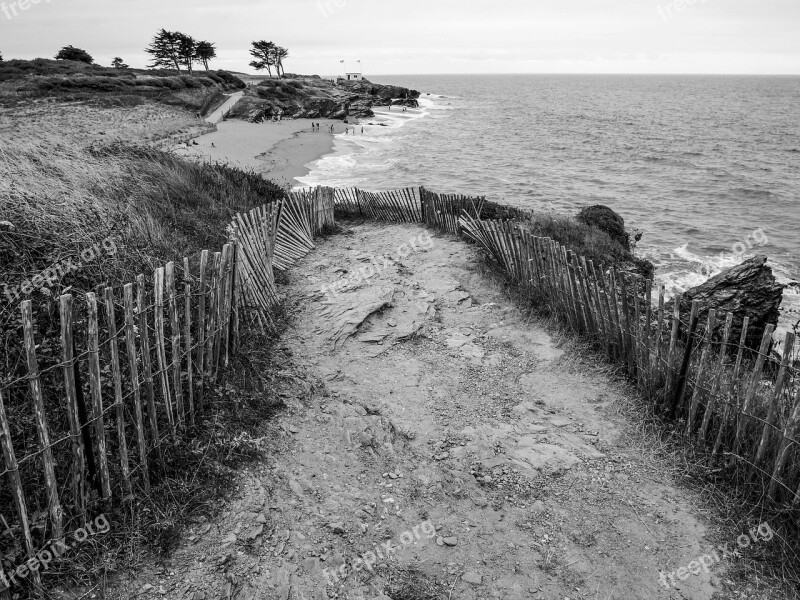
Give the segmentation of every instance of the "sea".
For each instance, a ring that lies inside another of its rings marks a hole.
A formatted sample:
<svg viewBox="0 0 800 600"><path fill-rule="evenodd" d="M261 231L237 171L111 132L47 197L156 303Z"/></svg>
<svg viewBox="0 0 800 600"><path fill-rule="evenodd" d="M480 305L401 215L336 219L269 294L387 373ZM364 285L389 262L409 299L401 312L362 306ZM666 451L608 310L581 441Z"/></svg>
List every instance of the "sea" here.
<svg viewBox="0 0 800 600"><path fill-rule="evenodd" d="M628 230L643 233L635 252L656 264L656 282L666 286L668 296L679 293L756 254L766 254L778 280L786 285L779 334L800 321L800 182L800 76L499 75L372 76L372 81L409 87L421 92L419 109L377 109L375 118L362 120L355 135L337 134L333 152L312 164L302 184L384 190L421 185L438 192L467 194L536 211L574 215L587 205L604 204L623 216Z"/></svg>

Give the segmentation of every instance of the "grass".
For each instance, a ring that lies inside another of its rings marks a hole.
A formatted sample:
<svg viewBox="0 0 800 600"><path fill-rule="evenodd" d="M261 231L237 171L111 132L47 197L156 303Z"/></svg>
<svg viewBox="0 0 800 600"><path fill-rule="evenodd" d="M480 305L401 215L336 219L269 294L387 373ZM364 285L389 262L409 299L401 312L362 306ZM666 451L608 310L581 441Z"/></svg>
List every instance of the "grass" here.
<svg viewBox="0 0 800 600"><path fill-rule="evenodd" d="M179 266L187 255L194 270L200 249L219 250L227 240L226 228L234 214L284 197L283 189L256 174L221 165L188 163L173 155L146 147L118 143L81 145L72 139L44 135L24 142L19 135L0 147L0 246L0 388L25 374L19 302L9 300L3 292L56 265L81 260L86 249L98 249L79 270L62 274L21 296L33 301L38 357L42 375L45 407L52 441L62 439L69 430L63 407L63 378L54 367L60 360L58 295L72 292L79 308L85 301L84 293L130 282L141 272L150 278L154 268L174 259ZM260 456L273 413L281 407L277 393L303 393L274 373L287 373L290 360L275 349L277 332L266 338L253 331L242 337L243 347L217 387L207 393L208 404L195 429L163 449L163 460L151 456L152 494L137 491L135 505L104 507L112 532L81 545L46 573L45 589L52 589L57 582L88 583L108 571L130 568L148 553L167 555L175 548L181 531L189 519L212 513L235 488L236 466ZM3 393L18 459L36 455L38 447L27 384L23 379ZM21 467L37 547L43 544L47 530L41 463L28 459ZM0 512L14 536L0 535L0 554L7 572L26 560L8 488L0 485ZM62 497L69 497L70 444L56 444L57 481L64 486ZM110 434L110 454L116 457L115 434ZM79 524L68 519L64 531L73 532ZM104 386L109 384L109 372L101 375ZM85 380L78 385L88 395ZM276 312L278 325L285 320Z"/></svg>
<svg viewBox="0 0 800 600"><path fill-rule="evenodd" d="M550 238L567 247L577 254L593 261L595 265L615 266L620 269L638 274L651 280L655 271L652 263L635 255L635 248L627 248L618 240L613 238L600 227L604 225L601 221L597 225L586 222L577 217L517 209L487 201L482 208L481 219L515 219L530 231L533 236Z"/></svg>
<svg viewBox="0 0 800 600"><path fill-rule="evenodd" d="M212 93L245 88L244 82L226 71L196 71L191 75L170 70L115 69L73 61L59 61L47 59L13 60L0 62L0 103L17 102L21 99L53 97L74 100L100 100L109 96L151 98L163 103L197 111L204 107Z"/></svg>

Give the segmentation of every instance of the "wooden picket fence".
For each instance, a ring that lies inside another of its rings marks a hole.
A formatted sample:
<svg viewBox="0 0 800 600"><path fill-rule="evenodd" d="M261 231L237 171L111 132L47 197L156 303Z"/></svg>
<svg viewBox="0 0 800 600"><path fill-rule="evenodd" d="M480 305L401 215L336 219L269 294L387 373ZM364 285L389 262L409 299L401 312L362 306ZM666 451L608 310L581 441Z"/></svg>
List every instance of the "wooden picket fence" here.
<svg viewBox="0 0 800 600"><path fill-rule="evenodd" d="M206 391L215 384L237 345L242 323L268 329L272 326L271 310L278 301L273 270L290 266L314 247L313 239L334 221L334 191L326 187L307 193L289 194L289 198L236 215L229 228L229 242L218 252L203 251L193 260L184 257L181 266L171 262L119 289L105 288L102 294L62 295L58 303L60 329L57 343L38 327L30 299L20 303L21 325L24 342L25 374L0 385L0 439L4 468L0 477L9 487L0 487L2 531L10 532L30 559L51 540L63 540L65 533L85 524L92 513L111 503L126 505L140 493L150 494L152 466L162 459L162 446L187 435L203 409ZM29 579L35 591L41 586L40 573L32 571ZM0 599L7 596L0 579ZM9 513L13 503L16 519Z"/></svg>
<svg viewBox="0 0 800 600"><path fill-rule="evenodd" d="M266 331L273 327L272 310L279 301L274 272L289 268L314 248L314 239L335 224L335 216L401 223L415 223L477 243L497 262L523 297L536 306L544 306L574 332L586 338L625 370L640 392L689 437L708 448L710 460L744 465L769 498L786 507L800 506L800 373L791 361L795 338L787 333L780 361L768 355L774 328L767 326L760 349L746 348L747 320L710 311L704 324L699 322L700 306L695 302L689 315L682 314L678 297L669 308L662 285L654 302L652 282L581 258L551 239L535 237L524 227L524 212L514 208L504 212L515 220L487 220L484 198L437 194L422 188L375 193L356 189L315 188L289 194L286 199L236 215L228 229L229 241L219 252L202 251L197 257L166 265L121 287L79 297L67 293L59 298L60 332L40 331L30 300L20 305L24 350L23 376L0 379L0 444L5 468L0 473L0 498L14 505L16 519L0 507L0 521L32 558L47 540L62 539L67 528L84 524L92 511L109 502L128 504L140 493L150 493L152 468L162 459L163 444L187 435L204 409L205 395L227 365L244 327L256 326ZM39 573L31 573L31 582L39 585ZM741 321L738 340L731 333Z"/></svg>
<svg viewBox="0 0 800 600"><path fill-rule="evenodd" d="M485 199L437 194L424 189L397 192L368 193L357 189L336 190L336 212L341 216L401 222L416 221L441 232L459 235L482 246L513 282L514 287L536 306L544 306L573 332L589 339L611 360L621 364L642 395L689 437L708 449L710 462L742 465L755 483L763 484L764 494L774 501L797 508L800 504L800 372L792 361L796 335L787 332L780 360L770 354L774 330L771 324L764 329L759 349L746 347L749 318L709 311L704 324L699 322L700 305L695 301L689 314L681 313L680 296L673 299L671 308L665 305L665 288L660 286L657 304L653 299L653 281L592 263L549 238L534 237L525 227L526 211L510 208L500 210L511 219L491 220L481 219L485 212ZM413 200L410 209L397 199L402 196ZM741 331L735 340L731 335L734 330Z"/></svg>

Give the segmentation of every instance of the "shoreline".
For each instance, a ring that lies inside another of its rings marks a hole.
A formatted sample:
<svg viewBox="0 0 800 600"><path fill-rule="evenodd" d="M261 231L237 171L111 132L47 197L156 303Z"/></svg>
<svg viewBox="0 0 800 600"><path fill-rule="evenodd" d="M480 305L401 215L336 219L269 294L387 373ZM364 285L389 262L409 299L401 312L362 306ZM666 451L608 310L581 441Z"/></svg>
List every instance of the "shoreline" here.
<svg viewBox="0 0 800 600"><path fill-rule="evenodd" d="M310 171L308 165L333 152L335 138L327 131L331 124L341 129L345 126L341 121L328 119L289 119L274 123L270 122L261 124L234 120L219 123L216 131L195 138L196 146L192 143L179 145L174 152L180 156L211 162L219 162L258 172L267 179L288 188L303 185L296 179L306 176ZM318 122L321 129L312 133L311 122Z"/></svg>

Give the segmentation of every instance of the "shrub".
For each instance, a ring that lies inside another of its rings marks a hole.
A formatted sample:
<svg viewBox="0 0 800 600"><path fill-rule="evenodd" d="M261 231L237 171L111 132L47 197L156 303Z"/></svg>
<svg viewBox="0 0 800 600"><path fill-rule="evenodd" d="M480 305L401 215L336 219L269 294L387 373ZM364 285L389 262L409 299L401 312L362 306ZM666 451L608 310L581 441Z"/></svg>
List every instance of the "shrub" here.
<svg viewBox="0 0 800 600"><path fill-rule="evenodd" d="M614 240L627 250L630 250L630 235L626 232L623 218L607 206L601 205L596 205L582 209L577 217L578 221L587 225L593 226L608 234Z"/></svg>

